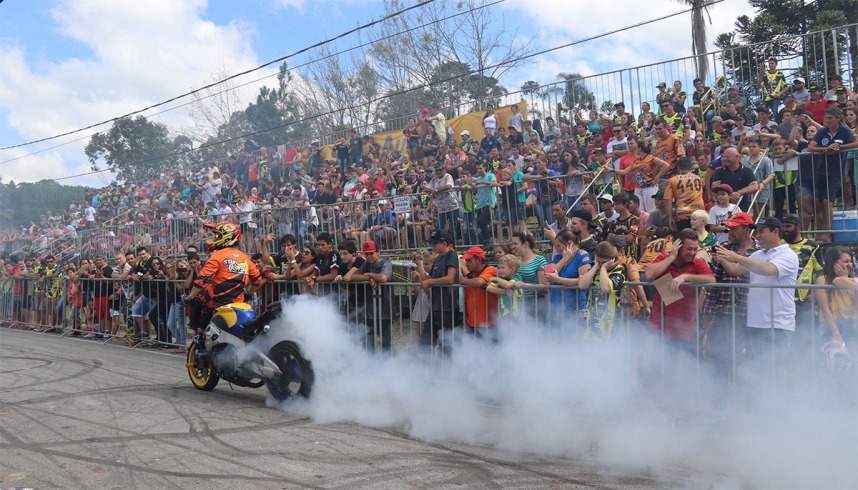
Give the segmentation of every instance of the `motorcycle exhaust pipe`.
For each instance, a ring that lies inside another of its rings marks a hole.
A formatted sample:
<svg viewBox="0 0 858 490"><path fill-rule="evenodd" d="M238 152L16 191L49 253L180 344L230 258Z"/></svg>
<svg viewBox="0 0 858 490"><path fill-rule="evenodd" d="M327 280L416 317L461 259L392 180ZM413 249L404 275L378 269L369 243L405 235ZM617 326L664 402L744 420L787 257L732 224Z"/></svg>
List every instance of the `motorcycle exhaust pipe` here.
<svg viewBox="0 0 858 490"><path fill-rule="evenodd" d="M279 367L269 358L263 353L259 352L258 355L261 361L261 365L257 366L257 370L259 375L266 379L271 379L278 375L282 375L283 374Z"/></svg>

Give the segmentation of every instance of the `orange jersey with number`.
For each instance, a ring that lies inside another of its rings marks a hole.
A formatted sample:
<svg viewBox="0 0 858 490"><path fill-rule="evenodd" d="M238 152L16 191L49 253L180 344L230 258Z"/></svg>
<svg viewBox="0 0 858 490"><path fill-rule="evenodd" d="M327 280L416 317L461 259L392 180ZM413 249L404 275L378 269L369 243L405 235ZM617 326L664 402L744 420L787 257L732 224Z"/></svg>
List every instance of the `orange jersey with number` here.
<svg viewBox="0 0 858 490"><path fill-rule="evenodd" d="M226 248L215 251L209 258L196 279L195 285L202 289L200 294L207 307L214 308L231 303L244 301L244 291L248 284L252 283L257 284L262 278L257 267L246 254L235 248Z"/></svg>
<svg viewBox="0 0 858 490"><path fill-rule="evenodd" d="M649 242L644 249L638 262L638 266L639 270L645 272L647 267L654 262L657 257L664 253L670 253L672 249L673 243L669 240L665 238L660 238Z"/></svg>
<svg viewBox="0 0 858 490"><path fill-rule="evenodd" d="M664 198L673 203L674 214L677 221L690 219L692 213L696 210L704 210L705 206L703 198L704 182L702 178L695 174L691 173L687 173L677 175L669 179L665 189Z"/></svg>

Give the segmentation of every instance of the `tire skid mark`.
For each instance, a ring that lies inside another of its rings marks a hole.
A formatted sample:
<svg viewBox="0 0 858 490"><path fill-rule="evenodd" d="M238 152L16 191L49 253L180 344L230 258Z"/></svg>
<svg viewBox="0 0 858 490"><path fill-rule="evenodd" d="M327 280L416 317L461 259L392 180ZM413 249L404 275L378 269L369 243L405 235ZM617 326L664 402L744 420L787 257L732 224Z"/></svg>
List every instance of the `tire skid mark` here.
<svg viewBox="0 0 858 490"><path fill-rule="evenodd" d="M599 488L609 490L614 489L615 487L604 485L595 485L591 482L561 475L528 467L524 464L504 461L499 459L486 456L482 456L473 452L453 448L443 444L420 440L413 438L406 434L392 429L377 429L396 437L420 443L437 449L480 461L497 466L542 477L560 482L594 488Z"/></svg>
<svg viewBox="0 0 858 490"><path fill-rule="evenodd" d="M142 465L118 462L111 458L103 459L67 452L44 448L40 444L27 443L22 441L0 425L0 435L12 441L10 446L15 449L37 453L47 456L52 456L136 471L159 476L169 476L183 478L194 478L204 480L226 481L232 480L280 483L286 483L301 488L310 488L319 489L323 488L311 484L268 473L272 476L256 476L225 474L182 472L167 470L161 470ZM242 468L248 468L266 474L260 470L242 464ZM192 449L174 444L181 449ZM216 455L202 453L206 456L216 457ZM224 461L232 462L225 458L219 458Z"/></svg>

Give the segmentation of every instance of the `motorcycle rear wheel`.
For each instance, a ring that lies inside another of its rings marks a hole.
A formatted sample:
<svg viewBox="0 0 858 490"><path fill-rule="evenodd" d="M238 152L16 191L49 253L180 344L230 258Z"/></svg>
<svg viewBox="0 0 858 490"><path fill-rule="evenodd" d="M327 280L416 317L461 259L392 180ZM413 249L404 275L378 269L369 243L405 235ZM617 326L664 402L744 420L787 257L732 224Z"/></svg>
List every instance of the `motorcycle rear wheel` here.
<svg viewBox="0 0 858 490"><path fill-rule="evenodd" d="M188 349L187 354L187 365L188 373L194 387L200 390L207 391L213 390L218 383L220 377L214 373L211 365L204 367L198 365L195 359L198 349L197 343L192 343Z"/></svg>
<svg viewBox="0 0 858 490"><path fill-rule="evenodd" d="M309 397L314 379L314 374L310 362L303 357L297 345L292 342L279 342L269 351L268 356L279 367L283 374L277 375L272 379L267 381L266 385L272 395L277 401L282 401L296 395Z"/></svg>

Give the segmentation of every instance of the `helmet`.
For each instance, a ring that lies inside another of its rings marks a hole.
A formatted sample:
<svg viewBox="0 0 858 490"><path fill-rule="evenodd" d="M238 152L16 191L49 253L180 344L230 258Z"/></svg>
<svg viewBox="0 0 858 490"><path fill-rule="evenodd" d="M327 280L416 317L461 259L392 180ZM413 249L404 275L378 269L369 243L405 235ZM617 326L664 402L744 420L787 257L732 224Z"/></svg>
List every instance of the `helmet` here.
<svg viewBox="0 0 858 490"><path fill-rule="evenodd" d="M232 223L226 222L220 222L222 223L206 224L205 227L213 231L215 238L206 241L206 245L209 250L215 250L235 246L240 239L241 233L238 227Z"/></svg>
<svg viewBox="0 0 858 490"><path fill-rule="evenodd" d="M837 375L841 374L847 370L851 363L851 359L843 341L831 341L826 343L820 348L823 355L822 360L831 375Z"/></svg>

